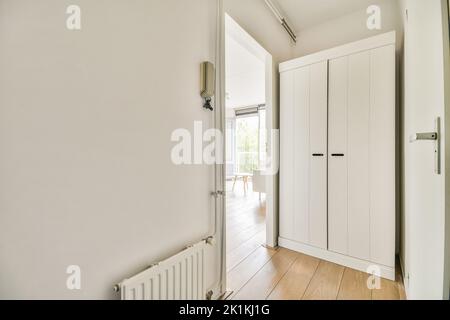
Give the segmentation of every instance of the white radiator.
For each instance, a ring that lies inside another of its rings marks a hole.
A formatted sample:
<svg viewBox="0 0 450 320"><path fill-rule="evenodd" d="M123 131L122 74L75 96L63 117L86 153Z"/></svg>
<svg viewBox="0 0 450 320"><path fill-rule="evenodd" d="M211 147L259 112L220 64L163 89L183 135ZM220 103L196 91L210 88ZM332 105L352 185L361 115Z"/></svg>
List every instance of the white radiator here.
<svg viewBox="0 0 450 320"><path fill-rule="evenodd" d="M115 288L121 291L121 300L202 300L206 299L205 277L205 258L206 250L210 239L208 239L188 248L164 261L157 264L153 265L144 271L130 278L126 279Z"/></svg>

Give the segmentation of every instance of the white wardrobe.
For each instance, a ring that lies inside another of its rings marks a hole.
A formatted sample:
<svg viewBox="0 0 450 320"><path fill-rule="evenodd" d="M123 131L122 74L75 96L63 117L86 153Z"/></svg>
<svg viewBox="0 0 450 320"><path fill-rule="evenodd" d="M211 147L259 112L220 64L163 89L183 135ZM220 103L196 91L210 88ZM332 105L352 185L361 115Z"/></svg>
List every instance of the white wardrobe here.
<svg viewBox="0 0 450 320"><path fill-rule="evenodd" d="M281 132L280 187L280 246L369 273L376 273L388 279L395 279L396 156L395 67L395 32L381 35L280 64L281 91L280 128Z"/></svg>

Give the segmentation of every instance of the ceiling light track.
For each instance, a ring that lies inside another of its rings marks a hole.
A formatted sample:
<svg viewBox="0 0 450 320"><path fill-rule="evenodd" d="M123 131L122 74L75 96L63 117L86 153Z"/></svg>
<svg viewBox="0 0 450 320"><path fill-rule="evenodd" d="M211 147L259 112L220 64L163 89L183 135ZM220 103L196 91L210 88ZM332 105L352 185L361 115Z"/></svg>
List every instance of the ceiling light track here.
<svg viewBox="0 0 450 320"><path fill-rule="evenodd" d="M295 32L291 27L284 16L282 15L280 11L277 7L273 2L272 0L265 0L265 2L276 18L286 31L292 40L296 45L297 41L297 37Z"/></svg>

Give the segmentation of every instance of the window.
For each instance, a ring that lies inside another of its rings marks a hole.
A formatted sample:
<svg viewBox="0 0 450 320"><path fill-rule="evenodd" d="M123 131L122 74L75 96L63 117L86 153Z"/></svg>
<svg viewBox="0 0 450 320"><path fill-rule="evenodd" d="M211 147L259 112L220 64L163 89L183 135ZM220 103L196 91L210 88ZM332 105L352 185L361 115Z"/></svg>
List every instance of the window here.
<svg viewBox="0 0 450 320"><path fill-rule="evenodd" d="M260 149L259 144L259 119L258 115L248 116L240 117L236 119L236 172L242 174L252 174L254 170L257 170L259 166L259 153Z"/></svg>

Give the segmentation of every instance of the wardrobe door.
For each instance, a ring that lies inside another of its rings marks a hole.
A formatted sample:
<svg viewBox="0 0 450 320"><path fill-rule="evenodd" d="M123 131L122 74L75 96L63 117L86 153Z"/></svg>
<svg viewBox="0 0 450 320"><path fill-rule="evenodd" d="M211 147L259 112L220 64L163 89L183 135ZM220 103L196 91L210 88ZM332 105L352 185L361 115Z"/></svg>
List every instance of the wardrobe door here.
<svg viewBox="0 0 450 320"><path fill-rule="evenodd" d="M348 173L347 164L348 159L347 144L347 112L348 78L348 57L344 57L329 61L329 72L328 137L329 148L328 175L328 235L329 239L328 246L329 250L337 253L348 254L348 196L347 192L348 184L347 177Z"/></svg>
<svg viewBox="0 0 450 320"><path fill-rule="evenodd" d="M293 120L294 126L293 130L294 142L293 150L294 160L294 170L293 174L294 184L294 192L293 196L294 206L294 240L304 243L309 243L309 190L310 168L310 116L309 112L310 90L310 71L309 67L304 67L295 70L294 75L294 107Z"/></svg>
<svg viewBox="0 0 450 320"><path fill-rule="evenodd" d="M369 143L370 121L370 51L367 51L349 56L348 77L348 187L348 254L359 259L370 260L370 211L369 206L370 202L369 191Z"/></svg>
<svg viewBox="0 0 450 320"><path fill-rule="evenodd" d="M370 133L370 208L371 212L370 223L370 243L371 261L391 267L395 267L395 46L391 45L371 50L371 90Z"/></svg>
<svg viewBox="0 0 450 320"><path fill-rule="evenodd" d="M309 97L309 135L310 139L309 154L310 159L309 196L309 244L323 249L327 249L327 120L328 116L327 111L328 83L328 67L327 60L310 66L310 75L309 80L310 84Z"/></svg>
<svg viewBox="0 0 450 320"><path fill-rule="evenodd" d="M294 201L295 197L294 192L294 134L294 71L282 72L280 78L280 166L280 237L288 239L294 240Z"/></svg>

